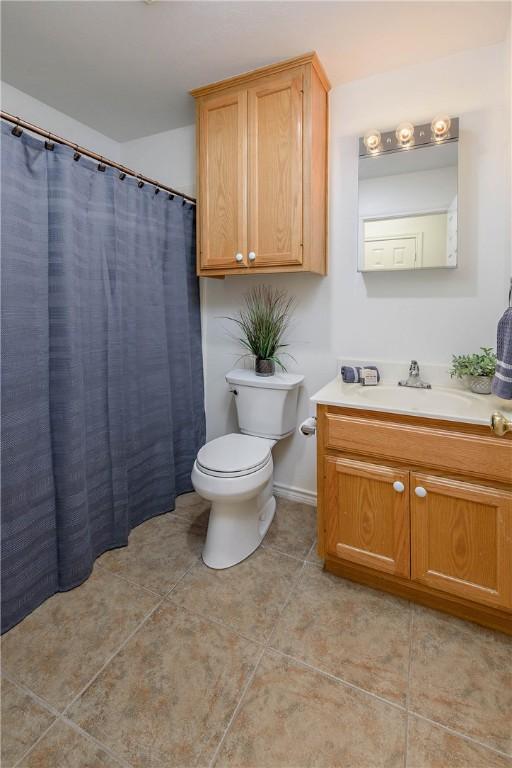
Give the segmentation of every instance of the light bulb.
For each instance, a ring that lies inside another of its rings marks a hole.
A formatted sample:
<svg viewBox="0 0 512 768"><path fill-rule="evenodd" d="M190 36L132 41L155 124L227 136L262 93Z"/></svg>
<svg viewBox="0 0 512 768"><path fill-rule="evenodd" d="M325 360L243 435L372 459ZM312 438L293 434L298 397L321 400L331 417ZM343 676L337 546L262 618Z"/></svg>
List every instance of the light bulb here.
<svg viewBox="0 0 512 768"><path fill-rule="evenodd" d="M375 130L370 130L365 133L364 138L364 144L367 150L371 152L375 152L379 149L381 141L381 135L379 131Z"/></svg>
<svg viewBox="0 0 512 768"><path fill-rule="evenodd" d="M395 135L398 142L400 144L403 146L410 144L413 140L414 136L414 127L412 123L408 122L404 122L399 124L396 130Z"/></svg>
<svg viewBox="0 0 512 768"><path fill-rule="evenodd" d="M435 139L440 139L445 138L448 134L451 125L451 121L449 117L444 115L438 115L432 120L431 127L432 133Z"/></svg>

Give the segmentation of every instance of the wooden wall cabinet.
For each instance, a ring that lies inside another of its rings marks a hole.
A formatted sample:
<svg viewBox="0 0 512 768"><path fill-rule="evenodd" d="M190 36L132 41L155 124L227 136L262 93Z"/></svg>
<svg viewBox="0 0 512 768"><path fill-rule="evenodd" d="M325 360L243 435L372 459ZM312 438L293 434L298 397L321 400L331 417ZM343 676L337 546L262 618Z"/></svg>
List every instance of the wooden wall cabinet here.
<svg viewBox="0 0 512 768"><path fill-rule="evenodd" d="M366 412L330 406L318 406L318 550L328 571L512 634L512 435L497 437L484 427L375 412Z"/></svg>
<svg viewBox="0 0 512 768"><path fill-rule="evenodd" d="M222 277L229 274L238 274L307 271L327 274L327 156L329 83L316 54L312 53L191 91L196 100L198 214L197 219L197 274L203 276Z"/></svg>

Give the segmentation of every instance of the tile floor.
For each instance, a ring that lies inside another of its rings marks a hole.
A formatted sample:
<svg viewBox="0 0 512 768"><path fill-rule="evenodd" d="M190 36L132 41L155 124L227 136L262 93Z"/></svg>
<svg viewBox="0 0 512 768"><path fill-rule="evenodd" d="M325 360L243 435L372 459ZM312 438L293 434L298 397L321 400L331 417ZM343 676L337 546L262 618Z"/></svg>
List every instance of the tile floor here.
<svg viewBox="0 0 512 768"><path fill-rule="evenodd" d="M200 553L208 518L208 506L193 493L179 498L176 511L147 522L132 532L129 547L103 554L86 584L70 592L54 596L2 638L2 768L128 768L235 766L239 768L336 768L512 768L512 639L325 574L314 551L315 509L283 499L263 547L241 565L226 571L210 571L201 562Z"/></svg>

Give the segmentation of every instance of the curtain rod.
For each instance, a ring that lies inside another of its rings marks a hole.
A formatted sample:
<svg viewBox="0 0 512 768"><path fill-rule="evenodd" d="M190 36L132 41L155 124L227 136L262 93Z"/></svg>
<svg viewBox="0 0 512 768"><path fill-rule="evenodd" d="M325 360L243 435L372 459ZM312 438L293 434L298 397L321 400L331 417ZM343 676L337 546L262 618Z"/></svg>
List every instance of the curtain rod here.
<svg viewBox="0 0 512 768"><path fill-rule="evenodd" d="M67 140L37 126L21 119L6 112L0 111L1 118L14 124L18 129L25 129L44 137L49 141L58 143L74 149L76 153L83 155L98 161L100 165L107 165L116 169L144 183L150 184L171 194L179 196L193 204L197 203L195 198L134 171L120 164L106 158L94 152Z"/></svg>

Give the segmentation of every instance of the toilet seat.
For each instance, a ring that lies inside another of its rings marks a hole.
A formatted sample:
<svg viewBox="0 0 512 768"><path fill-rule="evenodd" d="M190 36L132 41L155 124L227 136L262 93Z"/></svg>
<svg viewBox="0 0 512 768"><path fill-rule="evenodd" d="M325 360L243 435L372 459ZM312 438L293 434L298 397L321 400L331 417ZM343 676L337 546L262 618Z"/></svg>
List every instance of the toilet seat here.
<svg viewBox="0 0 512 768"><path fill-rule="evenodd" d="M210 441L199 450L196 461L198 469L205 474L216 477L239 477L256 472L271 461L271 450L275 441L238 433L232 433Z"/></svg>

